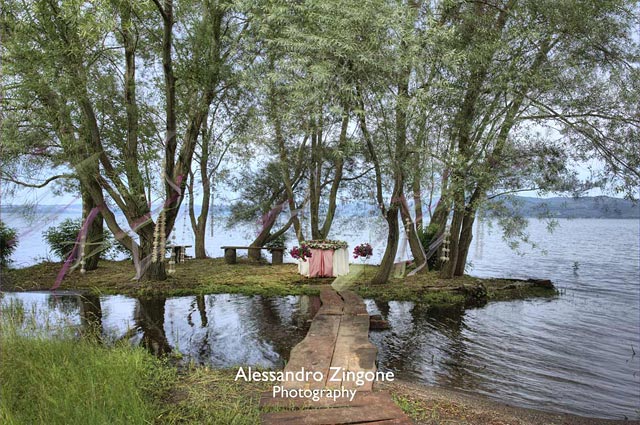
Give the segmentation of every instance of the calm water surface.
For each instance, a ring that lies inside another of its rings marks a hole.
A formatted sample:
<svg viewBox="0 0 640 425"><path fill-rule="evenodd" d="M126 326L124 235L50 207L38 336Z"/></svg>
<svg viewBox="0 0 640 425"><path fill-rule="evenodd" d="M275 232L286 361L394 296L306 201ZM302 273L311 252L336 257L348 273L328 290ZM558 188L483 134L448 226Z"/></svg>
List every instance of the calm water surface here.
<svg viewBox="0 0 640 425"><path fill-rule="evenodd" d="M483 394L511 404L553 411L609 418L640 418L640 310L639 225L637 220L562 220L554 233L547 233L543 222L533 220L528 230L539 248L522 248L526 255L520 256L504 243L499 232L480 223L470 254L470 274L483 277L550 278L563 292L555 299L498 302L477 309L436 311L406 302L379 303L367 300L369 312L382 314L392 326L388 331L372 332L372 339L379 349L379 366L406 379ZM314 316L319 304L317 297L289 297L273 298L220 295L144 300L115 295L85 300L75 295L53 295L46 293L6 293L1 301L3 305L19 299L25 306L38 305L39 320L79 327L97 325L110 340L125 339L146 346L154 352L180 351L186 358L217 367L226 367L241 364L281 368L287 358L291 347L305 336L308 319ZM382 250L379 228L365 231L346 231L334 237L348 240L351 245L370 240L379 256ZM227 244L224 231L220 230L215 246ZM247 235L230 234L231 240L246 241ZM37 246L36 237L20 242ZM26 254L20 253L21 262L29 262Z"/></svg>

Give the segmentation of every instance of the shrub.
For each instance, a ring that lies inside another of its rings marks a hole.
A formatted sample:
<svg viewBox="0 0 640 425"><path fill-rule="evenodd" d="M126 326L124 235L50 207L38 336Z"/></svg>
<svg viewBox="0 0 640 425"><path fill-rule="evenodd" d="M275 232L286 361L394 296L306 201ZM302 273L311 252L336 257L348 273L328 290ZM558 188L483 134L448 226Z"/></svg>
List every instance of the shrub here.
<svg viewBox="0 0 640 425"><path fill-rule="evenodd" d="M60 260L66 260L74 246L82 226L82 219L66 219L56 226L51 227L46 230L43 235L51 250ZM100 254L100 258L114 258L119 253L128 256L130 255L129 251L116 241L111 233L106 230L103 233L103 246Z"/></svg>
<svg viewBox="0 0 640 425"><path fill-rule="evenodd" d="M285 234L281 234L281 235L277 237L270 240L266 243L263 245L267 248L285 248L286 241L286 237ZM271 250L268 251L271 252Z"/></svg>
<svg viewBox="0 0 640 425"><path fill-rule="evenodd" d="M421 226L418 230L418 236L426 255L429 249L429 247L435 236L438 233L439 229L438 225L435 223L430 223L427 227ZM437 252L429 258L427 262L430 270L439 270L441 266Z"/></svg>
<svg viewBox="0 0 640 425"><path fill-rule="evenodd" d="M17 232L13 229L6 226L4 222L0 221L0 266L7 266L11 262L10 257L16 249L17 245Z"/></svg>

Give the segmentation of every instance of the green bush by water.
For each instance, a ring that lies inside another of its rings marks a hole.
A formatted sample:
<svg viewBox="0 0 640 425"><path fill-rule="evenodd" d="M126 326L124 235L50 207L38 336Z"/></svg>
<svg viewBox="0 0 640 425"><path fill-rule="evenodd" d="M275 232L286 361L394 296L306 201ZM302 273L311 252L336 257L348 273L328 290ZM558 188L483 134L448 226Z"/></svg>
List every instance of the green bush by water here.
<svg viewBox="0 0 640 425"><path fill-rule="evenodd" d="M6 226L4 222L0 220L0 267L6 266L11 262L10 257L15 250L17 246L17 234L15 230Z"/></svg>

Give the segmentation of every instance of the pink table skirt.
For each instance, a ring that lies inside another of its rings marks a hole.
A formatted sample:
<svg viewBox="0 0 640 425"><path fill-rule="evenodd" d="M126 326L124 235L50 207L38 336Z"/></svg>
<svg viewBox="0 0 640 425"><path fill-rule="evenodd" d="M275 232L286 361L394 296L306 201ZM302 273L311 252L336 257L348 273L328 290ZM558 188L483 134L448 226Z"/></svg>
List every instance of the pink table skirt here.
<svg viewBox="0 0 640 425"><path fill-rule="evenodd" d="M309 261L309 277L333 277L333 260L334 250L311 249L312 256L306 261Z"/></svg>

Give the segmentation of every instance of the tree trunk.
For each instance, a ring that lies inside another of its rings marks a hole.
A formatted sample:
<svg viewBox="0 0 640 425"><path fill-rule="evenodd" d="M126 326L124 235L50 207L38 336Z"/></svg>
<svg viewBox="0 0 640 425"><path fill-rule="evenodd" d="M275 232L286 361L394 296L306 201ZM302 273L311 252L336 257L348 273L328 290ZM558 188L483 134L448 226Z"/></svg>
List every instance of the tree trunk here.
<svg viewBox="0 0 640 425"><path fill-rule="evenodd" d="M425 253L418 237L415 224L411 218L408 206L404 200L400 210L404 228L408 239L410 248L416 265L421 266L426 260ZM428 266L420 270L424 272L428 271Z"/></svg>
<svg viewBox="0 0 640 425"><path fill-rule="evenodd" d="M476 214L476 208L472 207L468 207L466 211L463 219L459 241L457 258L457 262L454 273L455 276L463 276L465 270L466 262L469 250L473 237L473 226Z"/></svg>
<svg viewBox="0 0 640 425"><path fill-rule="evenodd" d="M449 249L449 260L443 265L440 276L443 278L449 279L453 277L456 266L460 233L464 214L464 188L457 188L456 198L454 204L454 212L450 230ZM461 184L461 182L454 182L454 184Z"/></svg>
<svg viewBox="0 0 640 425"><path fill-rule="evenodd" d="M385 218L388 226L387 245L380 265L377 272L374 276L371 281L372 284L382 284L386 283L391 273L398 247L399 232L398 213L397 207L393 206L387 211Z"/></svg>
<svg viewBox="0 0 640 425"><path fill-rule="evenodd" d="M416 170L414 170L413 175L412 188L414 203L415 217L415 221L416 229L419 230L424 226L423 213L423 208L421 196L421 188L420 173Z"/></svg>
<svg viewBox="0 0 640 425"><path fill-rule="evenodd" d="M88 225L85 239L84 250L85 270L89 271L97 269L103 247L104 235L103 216L99 213ZM88 190L81 185L82 210L83 224L92 210L96 205Z"/></svg>
<svg viewBox="0 0 640 425"><path fill-rule="evenodd" d="M150 260L152 258L154 246L153 241L153 226L147 225L141 229L138 233L140 236L140 249L141 251L139 259L148 261L146 269L143 275L143 279L151 281L157 281L166 280L167 276L165 268L165 263L164 259L165 253L165 246L158 246L159 250L156 263ZM157 227L160 224L156 223Z"/></svg>

